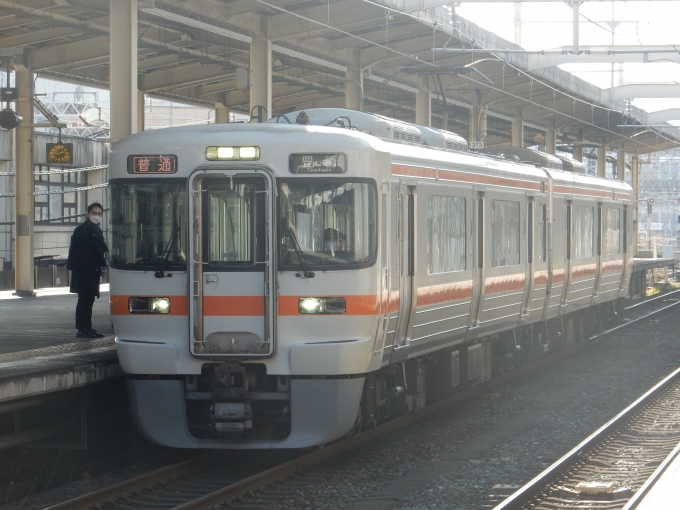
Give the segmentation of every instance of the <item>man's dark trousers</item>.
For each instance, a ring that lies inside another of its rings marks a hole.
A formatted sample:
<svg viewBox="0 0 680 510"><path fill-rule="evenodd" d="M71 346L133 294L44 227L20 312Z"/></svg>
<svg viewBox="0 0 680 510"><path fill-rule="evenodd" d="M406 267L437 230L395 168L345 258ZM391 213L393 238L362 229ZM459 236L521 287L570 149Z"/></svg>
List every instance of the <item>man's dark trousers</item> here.
<svg viewBox="0 0 680 510"><path fill-rule="evenodd" d="M95 295L91 294L84 294L78 293L78 301L76 307L75 317L76 325L76 330L85 331L92 329L92 312L95 299Z"/></svg>

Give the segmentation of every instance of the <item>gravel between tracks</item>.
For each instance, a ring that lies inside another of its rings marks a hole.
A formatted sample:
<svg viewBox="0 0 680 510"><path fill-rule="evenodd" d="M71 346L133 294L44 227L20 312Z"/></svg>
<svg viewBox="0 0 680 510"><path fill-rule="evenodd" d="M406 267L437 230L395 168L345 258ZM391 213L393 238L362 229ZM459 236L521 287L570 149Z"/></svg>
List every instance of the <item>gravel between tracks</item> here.
<svg viewBox="0 0 680 510"><path fill-rule="evenodd" d="M680 313L674 309L654 317L653 322L622 330L597 341L574 357L551 365L532 375L473 401L457 405L330 461L226 505L221 508L235 510L261 508L273 509L432 510L472 510L496 506L489 496L495 484L522 485L615 415L680 364Z"/></svg>

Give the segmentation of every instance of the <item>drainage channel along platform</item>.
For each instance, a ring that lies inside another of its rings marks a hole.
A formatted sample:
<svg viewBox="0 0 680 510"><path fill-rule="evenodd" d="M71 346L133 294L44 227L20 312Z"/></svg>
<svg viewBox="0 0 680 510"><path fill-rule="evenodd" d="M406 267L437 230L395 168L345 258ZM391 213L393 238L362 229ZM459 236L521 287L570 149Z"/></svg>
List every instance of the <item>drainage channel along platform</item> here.
<svg viewBox="0 0 680 510"><path fill-rule="evenodd" d="M680 370L679 368L627 408L498 506L493 510L604 509L609 510L631 508L629 502L640 488L646 485L648 480L653 479L658 469L674 451L680 442Z"/></svg>

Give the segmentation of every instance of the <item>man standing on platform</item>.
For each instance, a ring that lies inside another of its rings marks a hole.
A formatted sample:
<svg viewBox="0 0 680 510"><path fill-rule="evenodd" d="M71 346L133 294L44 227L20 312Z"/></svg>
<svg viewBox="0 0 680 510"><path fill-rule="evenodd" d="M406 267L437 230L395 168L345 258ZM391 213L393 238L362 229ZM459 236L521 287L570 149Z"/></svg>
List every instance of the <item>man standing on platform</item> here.
<svg viewBox="0 0 680 510"><path fill-rule="evenodd" d="M99 285L102 271L106 269L105 254L108 250L100 225L103 213L103 206L97 202L89 205L85 222L75 228L71 238L67 267L71 272L70 292L78 294L78 299L75 316L76 320L77 338L100 338L104 336L92 328L92 312L94 300L100 297Z"/></svg>

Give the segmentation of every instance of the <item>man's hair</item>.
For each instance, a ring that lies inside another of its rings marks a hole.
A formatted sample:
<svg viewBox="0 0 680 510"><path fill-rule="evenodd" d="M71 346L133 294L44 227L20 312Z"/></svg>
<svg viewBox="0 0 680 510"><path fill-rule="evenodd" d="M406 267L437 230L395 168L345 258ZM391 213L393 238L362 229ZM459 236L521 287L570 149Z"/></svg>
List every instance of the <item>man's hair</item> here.
<svg viewBox="0 0 680 510"><path fill-rule="evenodd" d="M89 213L91 212L93 208L97 207L103 211L104 209L102 205L100 203L96 202L91 204L90 204L87 209L88 214Z"/></svg>

